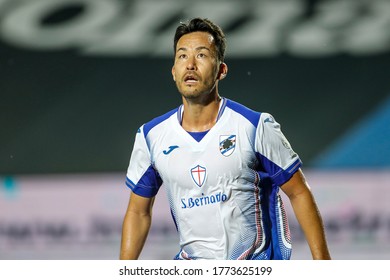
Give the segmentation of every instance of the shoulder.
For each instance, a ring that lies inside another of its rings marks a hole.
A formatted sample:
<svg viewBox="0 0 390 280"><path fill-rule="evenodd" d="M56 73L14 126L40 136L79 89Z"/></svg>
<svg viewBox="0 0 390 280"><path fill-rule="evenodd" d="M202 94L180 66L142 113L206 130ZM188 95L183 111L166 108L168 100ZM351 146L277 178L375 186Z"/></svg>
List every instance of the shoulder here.
<svg viewBox="0 0 390 280"><path fill-rule="evenodd" d="M246 119L256 127L258 126L262 113L254 110L239 103L229 99L226 99L226 107L232 110Z"/></svg>
<svg viewBox="0 0 390 280"><path fill-rule="evenodd" d="M148 122L143 125L143 131L145 138L147 135L152 129L161 124L177 113L178 109L179 108L176 108L166 113L155 118Z"/></svg>

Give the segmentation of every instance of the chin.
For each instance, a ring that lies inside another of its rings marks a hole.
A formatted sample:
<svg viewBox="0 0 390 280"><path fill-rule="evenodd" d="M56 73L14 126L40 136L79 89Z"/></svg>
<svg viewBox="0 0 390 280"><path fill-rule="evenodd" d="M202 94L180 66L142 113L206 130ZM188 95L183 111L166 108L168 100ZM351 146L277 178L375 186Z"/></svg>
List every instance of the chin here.
<svg viewBox="0 0 390 280"><path fill-rule="evenodd" d="M194 99L198 98L201 94L199 92L195 92L181 91L181 95L185 98L190 99Z"/></svg>

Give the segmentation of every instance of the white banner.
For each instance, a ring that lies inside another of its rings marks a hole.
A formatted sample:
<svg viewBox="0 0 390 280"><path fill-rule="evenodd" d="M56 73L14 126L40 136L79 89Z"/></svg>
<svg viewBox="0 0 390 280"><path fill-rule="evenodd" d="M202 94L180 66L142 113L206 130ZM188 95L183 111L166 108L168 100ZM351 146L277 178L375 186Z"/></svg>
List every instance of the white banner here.
<svg viewBox="0 0 390 280"><path fill-rule="evenodd" d="M179 21L195 17L206 17L214 21L226 29L229 40L228 52L230 57L270 57L286 53L303 57L323 57L344 53L357 56L385 53L389 51L389 18L390 4L388 0L366 1L337 1L271 0L249 0L245 1L225 0L214 1L202 0L188 2L181 0L133 0L129 1L113 0L1 0L0 5L0 39L11 45L28 49L53 51L74 48L82 55L109 56L132 56L147 55L165 57L172 55L172 36ZM57 14L68 15L61 20L56 19Z"/></svg>
<svg viewBox="0 0 390 280"><path fill-rule="evenodd" d="M241 261L188 261L102 261L0 261L0 278L9 280L30 279L50 280L89 279L99 280L142 279L154 280L167 279L171 280L178 279L216 280L221 279L225 280L254 279L298 279L303 280L344 278L342 277L365 279L381 279L387 272L386 268L390 265L390 261Z"/></svg>
<svg viewBox="0 0 390 280"><path fill-rule="evenodd" d="M56 260L118 260L123 216L127 207L130 191L125 185L125 174L74 174L68 175L28 176L0 177L0 259L9 260L51 259ZM315 196L324 220L330 249L334 259L350 260L355 259L390 259L390 180L390 172L385 170L374 172L341 171L331 172L307 170L305 174ZM153 221L149 236L141 256L142 260L172 259L179 250L178 237L163 188L156 199L153 214ZM292 260L311 259L310 252L296 221L289 203L285 197L285 203L290 222L293 245Z"/></svg>

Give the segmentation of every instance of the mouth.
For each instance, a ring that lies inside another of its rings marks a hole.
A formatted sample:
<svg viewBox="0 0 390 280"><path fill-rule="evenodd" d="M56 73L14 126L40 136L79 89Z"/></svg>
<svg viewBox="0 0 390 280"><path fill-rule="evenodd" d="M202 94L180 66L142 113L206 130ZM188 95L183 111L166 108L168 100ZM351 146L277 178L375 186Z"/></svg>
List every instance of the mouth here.
<svg viewBox="0 0 390 280"><path fill-rule="evenodd" d="M193 84L198 82L198 78L197 76L192 74L189 74L184 77L184 82L187 84Z"/></svg>

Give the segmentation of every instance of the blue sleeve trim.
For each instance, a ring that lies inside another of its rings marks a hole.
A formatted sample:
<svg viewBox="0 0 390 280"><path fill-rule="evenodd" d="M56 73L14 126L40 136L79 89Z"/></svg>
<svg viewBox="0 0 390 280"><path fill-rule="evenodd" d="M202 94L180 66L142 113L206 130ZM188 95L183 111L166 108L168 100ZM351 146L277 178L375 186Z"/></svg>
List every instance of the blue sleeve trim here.
<svg viewBox="0 0 390 280"><path fill-rule="evenodd" d="M138 182L139 183L135 183L132 181L127 177L126 178L126 185L136 194L141 196L150 198L155 196L158 192L159 189L162 184L162 180L158 173L156 172L152 166L150 166Z"/></svg>
<svg viewBox="0 0 390 280"><path fill-rule="evenodd" d="M289 180L296 171L301 167L302 163L300 159L298 158L285 170L259 153L256 153L257 156L262 166L262 170L269 175L271 179L276 185L280 186L282 185Z"/></svg>
<svg viewBox="0 0 390 280"><path fill-rule="evenodd" d="M299 158L285 170L282 170L281 168L280 172L279 172L272 176L272 180L278 185L280 186L287 182L293 175L302 165L302 163L300 159Z"/></svg>

